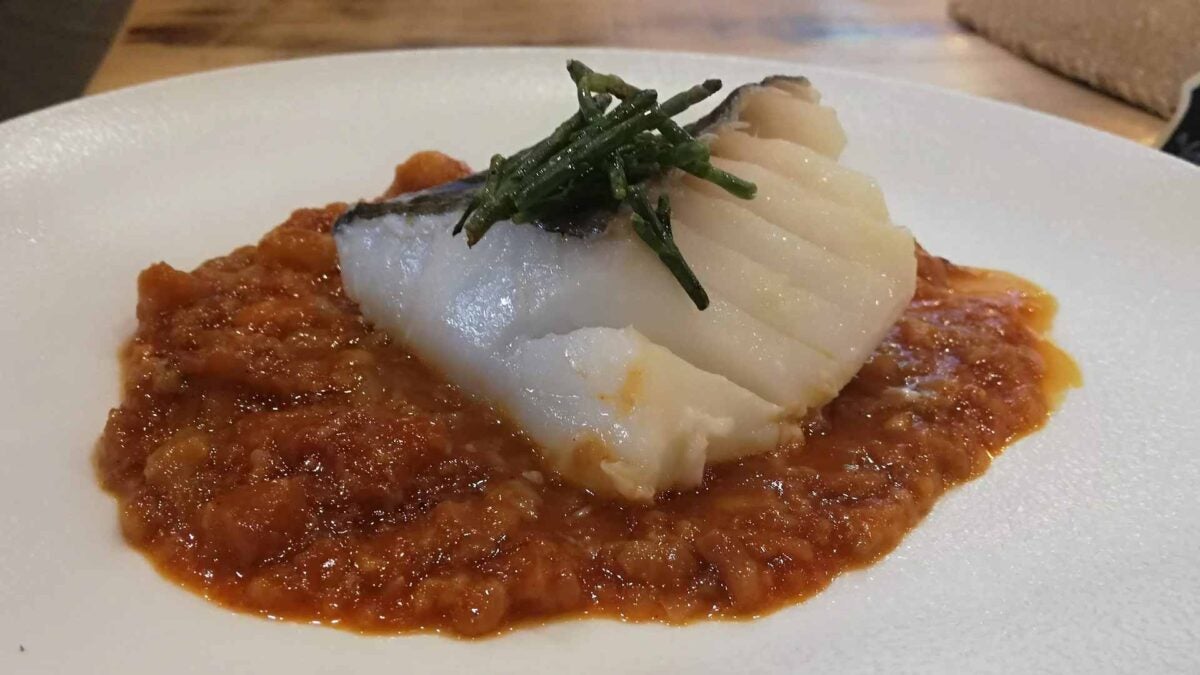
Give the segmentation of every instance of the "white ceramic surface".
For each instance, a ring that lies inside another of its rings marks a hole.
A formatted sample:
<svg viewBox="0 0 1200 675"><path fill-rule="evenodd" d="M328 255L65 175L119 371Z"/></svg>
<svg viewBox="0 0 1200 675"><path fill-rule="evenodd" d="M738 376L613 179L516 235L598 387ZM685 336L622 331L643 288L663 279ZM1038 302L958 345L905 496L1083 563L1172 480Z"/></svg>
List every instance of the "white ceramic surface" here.
<svg viewBox="0 0 1200 675"><path fill-rule="evenodd" d="M1050 117L938 90L803 65L712 57L592 50L470 50L370 54L272 64L173 80L77 101L0 126L0 673L387 673L674 672L1200 672L1200 385L1200 170L1129 142ZM1079 361L1086 379L1043 431L1014 445L983 478L953 493L883 563L840 579L816 599L756 621L671 627L573 620L475 643L425 635L384 639L230 613L164 581L118 538L114 501L96 487L89 455L117 393L116 349L133 327L136 272L160 258L185 267L253 241L295 207L376 194L388 183L393 165L415 149L438 148L482 165L490 151L522 146L575 105L561 65L570 54L648 85L670 90L715 75L732 84L777 72L808 74L839 110L851 140L846 160L881 180L897 221L909 225L928 249L961 262L1010 270L1042 283L1062 302L1055 336Z"/></svg>

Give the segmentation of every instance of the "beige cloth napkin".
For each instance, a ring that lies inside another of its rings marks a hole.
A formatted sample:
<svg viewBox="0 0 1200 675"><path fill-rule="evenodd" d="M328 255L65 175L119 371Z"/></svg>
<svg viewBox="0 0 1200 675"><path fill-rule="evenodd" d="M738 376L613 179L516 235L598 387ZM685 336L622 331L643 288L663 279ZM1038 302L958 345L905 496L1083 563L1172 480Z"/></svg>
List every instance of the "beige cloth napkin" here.
<svg viewBox="0 0 1200 675"><path fill-rule="evenodd" d="M1165 117L1170 116L1178 102L1181 84L1200 69L1200 0L949 0L950 16L993 41L1044 66L1087 83Z"/></svg>

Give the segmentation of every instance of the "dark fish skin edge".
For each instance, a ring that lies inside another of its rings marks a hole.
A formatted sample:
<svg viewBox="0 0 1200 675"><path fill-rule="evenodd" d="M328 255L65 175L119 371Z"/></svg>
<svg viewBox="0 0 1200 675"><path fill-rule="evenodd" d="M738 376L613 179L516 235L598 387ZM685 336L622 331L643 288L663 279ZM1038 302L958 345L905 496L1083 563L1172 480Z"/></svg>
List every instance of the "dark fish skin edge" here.
<svg viewBox="0 0 1200 675"><path fill-rule="evenodd" d="M333 227L334 236L358 222L376 219L390 214L406 216L432 215L446 212L467 204L472 196L484 183L487 175L486 170L456 181L418 192L402 195L390 201L380 202L359 201L339 217ZM737 105L743 95L750 90L783 82L809 86L809 80L803 76L771 75L756 83L747 83L734 89L707 114L684 128L689 132L697 136L727 121L735 114ZM599 218L606 218L611 214L603 212L596 214L582 214L568 220L536 223L545 230L571 236L589 236L605 229Z"/></svg>
<svg viewBox="0 0 1200 675"><path fill-rule="evenodd" d="M390 214L405 215L429 215L447 212L468 203L472 194L485 182L487 171L476 173L459 180L414 193L402 195L391 201L379 202L360 201L345 212L334 222L333 231L336 236L342 229L352 226L356 222L370 220Z"/></svg>
<svg viewBox="0 0 1200 675"><path fill-rule="evenodd" d="M804 76L772 75L765 78L761 82L744 84L731 91L720 104L714 107L711 111L694 122L685 126L686 131L697 136L729 120L735 112L738 103L743 95L750 90L764 87L768 87L780 82L785 82L809 87L812 83Z"/></svg>

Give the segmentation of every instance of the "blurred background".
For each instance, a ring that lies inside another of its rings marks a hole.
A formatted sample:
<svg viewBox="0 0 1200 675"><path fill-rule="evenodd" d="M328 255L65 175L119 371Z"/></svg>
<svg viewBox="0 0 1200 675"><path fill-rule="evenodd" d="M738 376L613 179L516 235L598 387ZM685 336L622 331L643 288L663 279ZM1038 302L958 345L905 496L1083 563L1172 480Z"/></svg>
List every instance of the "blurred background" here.
<svg viewBox="0 0 1200 675"><path fill-rule="evenodd" d="M1155 142L1176 106L1182 81L1200 69L1200 0L690 0L147 0L0 0L0 120L73 98L175 75L283 58L366 50L474 45L586 45L698 51L776 57L837 66L953 88L1048 112L1147 143Z"/></svg>
<svg viewBox="0 0 1200 675"><path fill-rule="evenodd" d="M0 120L76 97L82 93L121 25L131 0L0 0Z"/></svg>

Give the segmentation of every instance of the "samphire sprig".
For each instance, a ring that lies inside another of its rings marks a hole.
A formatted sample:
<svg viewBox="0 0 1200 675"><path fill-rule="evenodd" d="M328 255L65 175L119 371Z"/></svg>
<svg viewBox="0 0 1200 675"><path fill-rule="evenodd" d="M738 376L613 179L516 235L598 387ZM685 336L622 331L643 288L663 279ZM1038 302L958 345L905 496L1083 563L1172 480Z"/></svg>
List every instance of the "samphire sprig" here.
<svg viewBox="0 0 1200 675"><path fill-rule="evenodd" d="M634 231L657 255L701 311L709 305L708 296L673 240L669 199L662 194L652 208L645 183L676 168L713 183L739 198L752 199L757 186L711 165L708 146L671 119L721 89L721 81L710 79L659 103L656 90L637 88L616 75L597 73L579 61L570 60L566 67L576 87L579 110L541 141L508 157L493 155L483 187L474 195L454 229L454 235L466 231L468 246L477 243L497 221L508 220L519 223L543 221L595 209L617 210L627 205Z"/></svg>

